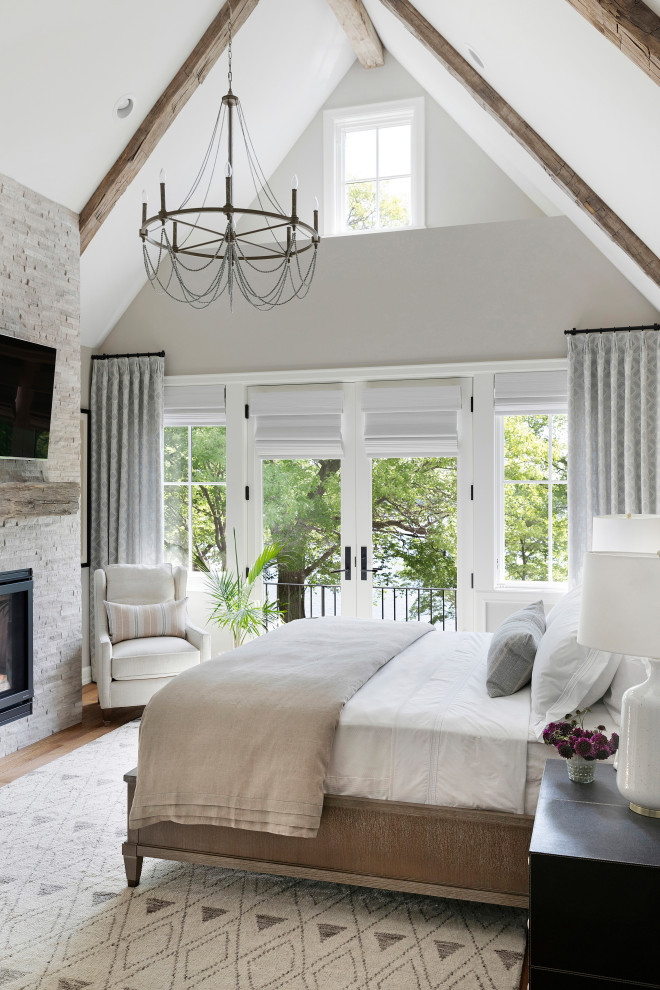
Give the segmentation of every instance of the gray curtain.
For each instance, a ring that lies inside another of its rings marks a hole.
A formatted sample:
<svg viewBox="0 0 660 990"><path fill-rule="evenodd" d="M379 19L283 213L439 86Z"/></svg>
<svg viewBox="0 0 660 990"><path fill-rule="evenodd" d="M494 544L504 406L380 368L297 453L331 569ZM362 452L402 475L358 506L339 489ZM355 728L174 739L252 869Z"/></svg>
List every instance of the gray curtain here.
<svg viewBox="0 0 660 990"><path fill-rule="evenodd" d="M145 357L114 357L93 361L90 408L91 458L90 501L90 578L96 568L115 563L157 564L161 562L163 550L163 426L164 358L159 356ZM90 627L93 631L94 601L90 600ZM93 581L90 581L90 599L93 599ZM95 677L95 661L92 653L92 669Z"/></svg>
<svg viewBox="0 0 660 990"><path fill-rule="evenodd" d="M572 586L580 582L584 552L591 548L593 515L614 513L659 513L660 507L660 331L646 330L627 332L605 332L569 336L569 473L568 477L569 577Z"/></svg>

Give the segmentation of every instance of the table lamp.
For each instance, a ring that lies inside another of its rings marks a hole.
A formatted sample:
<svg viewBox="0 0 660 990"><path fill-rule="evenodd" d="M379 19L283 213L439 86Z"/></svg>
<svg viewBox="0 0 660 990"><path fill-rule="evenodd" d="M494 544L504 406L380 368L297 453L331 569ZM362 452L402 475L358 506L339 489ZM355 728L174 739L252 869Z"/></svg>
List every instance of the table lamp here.
<svg viewBox="0 0 660 990"><path fill-rule="evenodd" d="M645 682L629 689L623 694L617 784L620 792L628 800L631 810L639 814L660 818L660 553L632 553L593 551L585 553L584 562L581 608L577 640L579 644L592 648L648 658L651 674Z"/></svg>
<svg viewBox="0 0 660 990"><path fill-rule="evenodd" d="M627 553L655 553L660 547L660 515L648 514L613 514L593 517L593 533L591 549L595 551L611 551Z"/></svg>

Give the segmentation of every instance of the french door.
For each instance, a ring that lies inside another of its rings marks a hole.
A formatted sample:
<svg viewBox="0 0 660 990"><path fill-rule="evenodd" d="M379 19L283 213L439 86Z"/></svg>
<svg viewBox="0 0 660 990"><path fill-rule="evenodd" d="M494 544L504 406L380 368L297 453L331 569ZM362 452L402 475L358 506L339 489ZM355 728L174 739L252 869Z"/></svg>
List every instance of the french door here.
<svg viewBox="0 0 660 990"><path fill-rule="evenodd" d="M268 423L251 416L248 442L252 466L251 527L254 554L269 542L283 544L281 555L265 574L264 595L277 600L286 621L306 616L337 615L431 622L445 629L472 628L471 562L472 558L472 457L470 404L471 380L452 379L435 382L351 382L333 386L341 398L325 425L316 411L300 416L299 425L284 412ZM334 448L329 419L341 408L341 449ZM437 396L452 409L426 411L425 403L438 405Z"/></svg>

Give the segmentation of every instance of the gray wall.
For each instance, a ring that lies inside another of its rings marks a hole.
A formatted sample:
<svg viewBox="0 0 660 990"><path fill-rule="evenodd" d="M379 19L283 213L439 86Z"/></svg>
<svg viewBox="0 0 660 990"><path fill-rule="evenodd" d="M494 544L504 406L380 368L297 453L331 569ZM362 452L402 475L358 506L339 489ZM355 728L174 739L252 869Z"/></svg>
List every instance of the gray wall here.
<svg viewBox="0 0 660 990"><path fill-rule="evenodd" d="M77 215L11 180L0 175L0 327L6 332L57 348L49 456L46 461L10 459L0 461L0 481L34 480L80 482L80 414L79 245ZM0 757L81 720L81 612L80 521L77 515L0 519L0 571L31 567L34 571L34 714L0 728Z"/></svg>
<svg viewBox="0 0 660 990"><path fill-rule="evenodd" d="M426 92L390 54L386 53L385 66L376 70L366 70L356 61L326 102L323 109L335 109L423 96L425 104L425 225L440 226L540 217L543 213ZM302 216L312 214L315 194L322 203L321 220L323 224L323 110L321 110L269 179L269 183L282 203L288 203L292 174L297 173L300 184L298 198Z"/></svg>
<svg viewBox="0 0 660 990"><path fill-rule="evenodd" d="M316 278L308 296L265 314L252 309L239 298L231 314L224 299L206 310L196 311L158 295L147 284L100 348L106 352L166 349L166 374L276 370L497 359L562 357L566 355L565 328L636 323L656 320L658 313L565 217L545 218L333 238L322 241Z"/></svg>

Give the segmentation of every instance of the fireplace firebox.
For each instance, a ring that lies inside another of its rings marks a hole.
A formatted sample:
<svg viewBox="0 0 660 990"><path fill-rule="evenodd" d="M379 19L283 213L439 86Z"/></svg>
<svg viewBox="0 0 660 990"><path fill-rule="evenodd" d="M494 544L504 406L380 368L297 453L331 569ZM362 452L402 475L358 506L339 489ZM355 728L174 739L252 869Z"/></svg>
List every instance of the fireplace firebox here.
<svg viewBox="0 0 660 990"><path fill-rule="evenodd" d="M32 714L33 684L33 581L31 569L0 572L0 726Z"/></svg>

